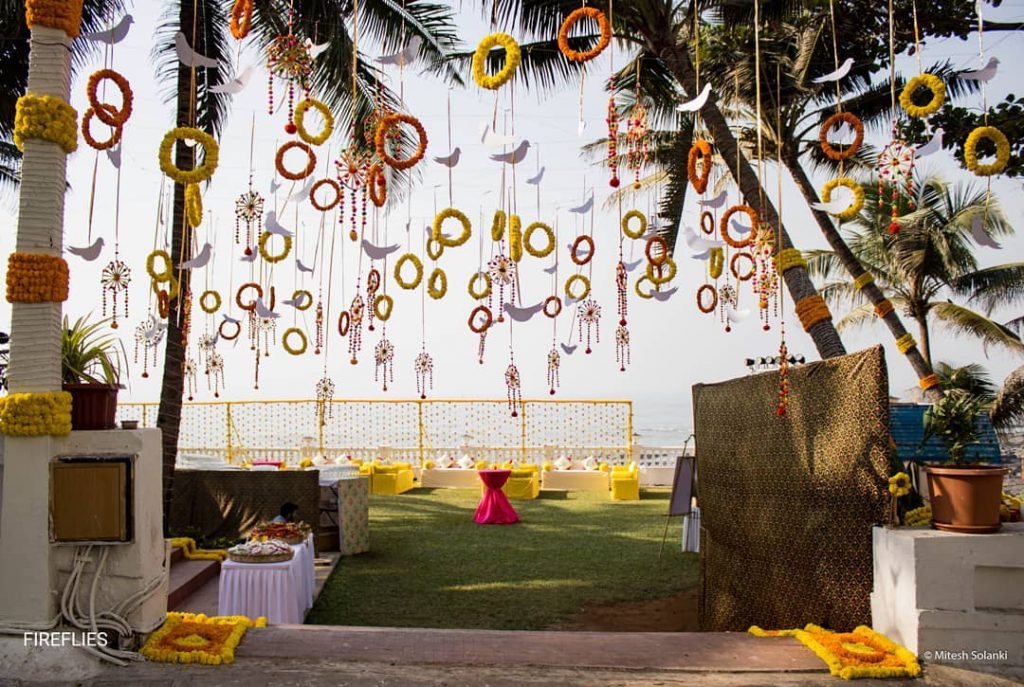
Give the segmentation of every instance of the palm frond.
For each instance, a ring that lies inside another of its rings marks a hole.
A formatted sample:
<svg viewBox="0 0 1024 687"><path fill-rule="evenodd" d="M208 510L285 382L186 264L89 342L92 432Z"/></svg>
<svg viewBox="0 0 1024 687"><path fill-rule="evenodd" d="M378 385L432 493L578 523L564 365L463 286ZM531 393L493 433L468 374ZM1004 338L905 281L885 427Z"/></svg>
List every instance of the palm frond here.
<svg viewBox="0 0 1024 687"><path fill-rule="evenodd" d="M1024 353L1024 345L1019 336L1007 327L971 309L949 302L939 302L932 305L930 313L947 328L956 334L967 334L982 341L987 346L998 346L1009 350L1017 354Z"/></svg>

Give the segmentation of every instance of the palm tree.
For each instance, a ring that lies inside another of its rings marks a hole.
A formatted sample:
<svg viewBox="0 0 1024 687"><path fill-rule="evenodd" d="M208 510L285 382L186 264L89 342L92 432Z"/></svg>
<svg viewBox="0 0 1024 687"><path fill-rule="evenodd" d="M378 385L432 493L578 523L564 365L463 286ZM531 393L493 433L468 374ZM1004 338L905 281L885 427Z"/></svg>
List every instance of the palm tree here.
<svg viewBox="0 0 1024 687"><path fill-rule="evenodd" d="M886 209L878 206L876 188L865 187L865 210L846 232L845 240L856 257L874 276L879 285L890 293L893 305L918 323L919 349L930 366L932 329L935 323L953 332L968 334L979 339L987 346L1000 346L1017 353L1024 352L1024 343L1011 329L969 306L981 300L990 305L1006 301L999 293L1008 294L1018 287L1024 275L1024 263L1014 263L979 269L972 242L972 231L976 220L984 220L986 233L993 236L1005 236L1013 233L996 200L989 198L987 192L968 185L951 185L934 177L918 183L914 191L917 210L901 218L899 233L890 234L889 226L891 219ZM838 324L840 329L872 322L874 313L864 296L844 274L839 256L833 251L812 251L807 254L810 272L822 280L821 292L834 307L849 306L850 310ZM984 291L978 285L983 276L985 285Z"/></svg>
<svg viewBox="0 0 1024 687"><path fill-rule="evenodd" d="M446 6L420 0L408 0L400 5L388 0L307 0L292 4L271 0L255 0L251 37L262 52L277 37L288 32L289 8L293 8L292 26L298 36L329 43L326 49L314 62L311 90L333 110L338 123L335 130L360 132L360 126L379 105L400 110L400 99L381 82L376 71L357 48L354 27L356 18L361 38L390 51L401 47L412 35L421 38L420 54L432 69L455 81L459 79L447 64L447 54L457 42L451 12ZM229 113L230 95L215 93L209 89L230 79L218 68L193 70L179 61L174 50L174 35L181 30L194 50L229 66L235 39L229 34L228 4L220 0L182 0L166 3L164 15L152 53L161 81L172 86L165 95L176 104L176 126L194 126L216 136L223 130ZM172 492L183 396L185 345L182 329L182 302L189 292L189 273L178 265L189 259L193 232L185 220L183 185L175 184L171 257L183 297L170 302L163 373L157 424L162 431L163 489L165 528ZM196 162L193 149L179 144L175 150L175 163L180 169L191 170ZM353 135L353 145L367 146L361 135ZM408 187L393 180L389 188Z"/></svg>

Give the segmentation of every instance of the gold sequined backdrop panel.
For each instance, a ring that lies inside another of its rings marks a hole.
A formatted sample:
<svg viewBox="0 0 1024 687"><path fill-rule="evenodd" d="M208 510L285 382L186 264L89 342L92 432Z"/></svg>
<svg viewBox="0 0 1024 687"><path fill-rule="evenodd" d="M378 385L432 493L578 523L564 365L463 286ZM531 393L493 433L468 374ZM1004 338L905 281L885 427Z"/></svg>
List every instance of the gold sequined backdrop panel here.
<svg viewBox="0 0 1024 687"><path fill-rule="evenodd" d="M778 371L693 388L698 470L698 497L701 505L702 629L709 631L744 631L754 624L768 628L794 628L813 623L836 630L851 630L859 624L870 624L870 593L872 586L872 526L885 522L888 478L888 385L883 350L879 346L862 352L790 369L791 393L788 414L780 419L775 412L778 387Z"/></svg>

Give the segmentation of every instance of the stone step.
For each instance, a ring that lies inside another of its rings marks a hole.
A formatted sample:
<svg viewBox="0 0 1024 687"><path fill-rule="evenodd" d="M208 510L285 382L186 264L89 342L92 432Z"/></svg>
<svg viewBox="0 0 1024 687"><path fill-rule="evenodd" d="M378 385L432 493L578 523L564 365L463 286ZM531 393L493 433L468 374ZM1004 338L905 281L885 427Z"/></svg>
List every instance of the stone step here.
<svg viewBox="0 0 1024 687"><path fill-rule="evenodd" d="M180 606L194 593L210 580L218 576L220 565L218 561L195 560L181 559L171 565L169 576L168 610L174 610Z"/></svg>
<svg viewBox="0 0 1024 687"><path fill-rule="evenodd" d="M170 562L172 566L176 563L186 560L184 556L184 549L177 547L171 549Z"/></svg>

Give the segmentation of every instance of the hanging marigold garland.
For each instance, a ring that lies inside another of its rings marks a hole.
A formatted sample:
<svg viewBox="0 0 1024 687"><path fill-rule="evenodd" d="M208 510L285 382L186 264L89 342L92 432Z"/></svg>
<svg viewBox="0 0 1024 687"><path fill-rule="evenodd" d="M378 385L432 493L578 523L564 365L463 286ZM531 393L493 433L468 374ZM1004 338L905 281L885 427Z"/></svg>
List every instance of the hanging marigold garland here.
<svg viewBox="0 0 1024 687"><path fill-rule="evenodd" d="M298 136L306 143L318 146L327 141L333 132L335 122L333 115L328 107L322 101L311 98L305 98L294 109L294 123ZM317 134L311 134L305 127L305 115L310 108L316 110L323 119L323 125L321 131Z"/></svg>
<svg viewBox="0 0 1024 687"><path fill-rule="evenodd" d="M86 90L87 98L91 107L95 112L95 117L108 126L117 128L123 126L132 114L133 108L133 92L127 79L119 73L111 69L101 69L91 74L88 80ZM98 86L105 80L112 81L121 94L122 104L120 108L101 102L98 97Z"/></svg>
<svg viewBox="0 0 1024 687"><path fill-rule="evenodd" d="M482 88L495 91L509 81L514 75L521 61L521 54L519 45L511 35L499 32L487 35L480 41L473 55L471 71L475 82ZM493 75L487 74L486 63L490 52L493 48L501 46L505 51L505 63L501 69Z"/></svg>
<svg viewBox="0 0 1024 687"><path fill-rule="evenodd" d="M825 120L819 131L819 143L824 154L831 160L838 161L849 159L858 152L864 138L864 126L860 119L855 115L849 112L839 112L832 115ZM844 123L852 127L855 133L854 141L845 148L838 150L828 141L828 135L834 127Z"/></svg>
<svg viewBox="0 0 1024 687"><path fill-rule="evenodd" d="M275 234L265 230L261 235L258 244L260 256L267 262L272 264L280 262L286 258L290 253L292 248L292 237L287 235L282 236L284 242L282 250L276 254L269 253L268 245L271 239Z"/></svg>
<svg viewBox="0 0 1024 687"><path fill-rule="evenodd" d="M394 169L401 170L409 169L417 164L424 156L428 143L426 131L418 119L411 115L398 113L391 113L381 118L377 126L375 137L375 146L378 157L386 164ZM390 130L401 123L409 124L417 131L418 143L416 151L407 159L399 159L392 156L388 153L386 145Z"/></svg>
<svg viewBox="0 0 1024 687"><path fill-rule="evenodd" d="M213 137L200 129L188 127L177 127L167 132L161 142L158 155L160 168L163 173L176 182L184 185L201 183L211 178L217 168L219 161L219 146ZM181 170L174 163L172 159L172 148L179 139L196 141L203 149L203 163L191 170Z"/></svg>
<svg viewBox="0 0 1024 687"><path fill-rule="evenodd" d="M342 190L339 184L334 180L327 177L316 182L310 187L309 198L311 205L317 210L321 212L328 212L338 206L342 199ZM333 195L328 203L320 203L317 198L316 195L320 188L326 186L333 190Z"/></svg>
<svg viewBox="0 0 1024 687"><path fill-rule="evenodd" d="M420 259L414 253L406 253L399 258L396 262L393 269L393 273L396 284L401 288L407 290L412 290L418 287L423 277L423 265ZM412 264L416 275L412 281L406 281L402 275L402 269L407 262Z"/></svg>
<svg viewBox="0 0 1024 687"><path fill-rule="evenodd" d="M199 304L201 309L208 314L214 314L219 310L222 304L222 298L219 292L215 290L206 290L199 296ZM213 300L213 305L209 304L208 301L211 297Z"/></svg>
<svg viewBox="0 0 1024 687"><path fill-rule="evenodd" d="M845 221L853 219L857 216L863 207L864 203L864 191L860 184L849 177L845 176L828 180L822 190L822 202L826 204L831 201L833 191L840 186L844 187L850 190L853 196L850 205L845 209L837 213L832 213L839 219Z"/></svg>
<svg viewBox="0 0 1024 687"><path fill-rule="evenodd" d="M455 208L446 208L437 214L433 222L431 238L442 246L449 247L457 247L466 243L469 239L472 233L470 220L463 212ZM460 223L462 230L460 234L453 238L448 238L442 231L444 221L450 218L456 219Z"/></svg>
<svg viewBox="0 0 1024 687"><path fill-rule="evenodd" d="M523 252L523 237L520 217L514 213L510 218L509 223L509 242L510 256L513 262L518 263L522 260Z"/></svg>
<svg viewBox="0 0 1024 687"><path fill-rule="evenodd" d="M597 8L584 6L573 11L566 17L560 28L558 36L558 43L559 49L566 58L573 62L582 63L594 59L604 51L610 43L612 36L612 30L606 15ZM569 44L569 34L574 25L579 21L590 18L596 21L600 35L597 43L591 48L585 51L578 51L571 48Z"/></svg>
<svg viewBox="0 0 1024 687"><path fill-rule="evenodd" d="M198 184L189 184L185 190L184 196L186 215L186 220L191 228L196 228L201 224L203 213L203 204L200 190Z"/></svg>
<svg viewBox="0 0 1024 687"><path fill-rule="evenodd" d="M589 296L591 289L591 284L589 278L581 274L574 274L569 277L565 283L564 288L566 297L574 301L581 301ZM577 294L573 294L573 288L576 284L580 284L581 291Z"/></svg>
<svg viewBox="0 0 1024 687"><path fill-rule="evenodd" d="M703 139L698 139L692 144L688 154L687 177L697 194L705 193L709 181L712 164L712 153L710 143ZM699 174L697 168L698 162L701 166Z"/></svg>
<svg viewBox="0 0 1024 687"><path fill-rule="evenodd" d="M251 25L253 8L253 0L235 0L232 9L229 27L232 35L235 39L240 40L244 39L249 33L251 29Z"/></svg>
<svg viewBox="0 0 1024 687"><path fill-rule="evenodd" d="M538 258L542 258L551 254L555 248L555 235L553 229L549 226L541 222L534 222L528 226L523 235L523 247L526 252L532 256ZM533 247L531 239L534 234L539 231L543 233L546 237L546 243L543 248L539 249Z"/></svg>
<svg viewBox="0 0 1024 687"><path fill-rule="evenodd" d="M638 240L647 232L648 226L648 221L645 215L639 210L634 209L626 212L623 216L620 222L621 229L624 235L631 239ZM637 230L631 229L631 220L638 219Z"/></svg>
<svg viewBox="0 0 1024 687"><path fill-rule="evenodd" d="M284 331L282 335L281 344L285 351L294 356L301 355L305 353L308 347L308 340L304 332L300 328L293 327ZM300 343L299 347L292 346L289 338L293 336L298 336Z"/></svg>
<svg viewBox="0 0 1024 687"><path fill-rule="evenodd" d="M656 234L649 237L645 245L645 257L650 265L659 266L668 259L668 248L667 243L661 235Z"/></svg>
<svg viewBox="0 0 1024 687"><path fill-rule="evenodd" d="M481 270L474 273L471 277L468 284L468 294L475 300L481 300L490 296L492 289L492 283L490 275L486 272ZM477 285L482 280L484 284L483 288L478 288Z"/></svg>
<svg viewBox="0 0 1024 687"><path fill-rule="evenodd" d="M718 304L718 293L714 286L710 284L703 284L698 289L696 293L696 300L698 309L704 313L713 313ZM704 298L704 294L710 294L711 300L706 303Z"/></svg>
<svg viewBox="0 0 1024 687"><path fill-rule="evenodd" d="M588 235L584 234L577 237L572 244L570 256L574 264L581 266L585 266L593 259L595 251L595 245L593 239ZM580 252L580 248L583 244L587 244L587 252L581 256Z"/></svg>
<svg viewBox="0 0 1024 687"><path fill-rule="evenodd" d="M734 205L727 209L721 218L719 223L722 239L731 247L739 249L745 248L751 245L757 236L759 222L757 213L753 208L747 205ZM729 230L729 221L735 212L744 212L751 219L751 230L746 238L741 240L737 240L732 237Z"/></svg>
<svg viewBox="0 0 1024 687"><path fill-rule="evenodd" d="M498 242L502 240L504 236L506 221L506 213L502 210L498 209L493 216L491 231L491 237L493 241Z"/></svg>
<svg viewBox="0 0 1024 687"><path fill-rule="evenodd" d="M922 118L930 116L939 110L946 101L946 87L941 78L929 73L922 73L910 79L906 84L901 92L899 99L900 105L909 116L915 118ZM929 93L929 99L924 105L918 105L914 103L913 97L919 89L926 89Z"/></svg>
<svg viewBox="0 0 1024 687"><path fill-rule="evenodd" d="M110 112L115 111L113 107L109 105L101 103L98 108L90 108L86 110L81 122L81 131L83 138L90 147L98 151L111 149L120 142L124 128L120 125L112 127L111 134L107 140L103 141L99 141L92 136L91 129L91 124L94 116L102 111Z"/></svg>
<svg viewBox="0 0 1024 687"><path fill-rule="evenodd" d="M432 272L428 280L427 287L428 293L432 299L439 300L445 296L447 292L447 278L445 273L440 267L436 267Z"/></svg>
<svg viewBox="0 0 1024 687"><path fill-rule="evenodd" d="M374 163L370 167L367 173L367 190L368 196L372 203L377 207L383 207L387 200L387 180L380 163Z"/></svg>
<svg viewBox="0 0 1024 687"><path fill-rule="evenodd" d="M468 326L471 331L476 334L484 334L493 322L493 317L490 309L485 305L477 305L471 312L468 321ZM478 321L477 315L482 315L483 319Z"/></svg>
<svg viewBox="0 0 1024 687"><path fill-rule="evenodd" d="M310 176L315 169L317 162L317 158L315 153L309 145L301 141L296 141L292 140L285 143L278 149L275 160L275 164L278 174L284 178L295 181L302 180ZM284 158L286 153L293 148L301 150L307 155L307 164L305 168L298 172L293 172L287 169L284 165Z"/></svg>
<svg viewBox="0 0 1024 687"><path fill-rule="evenodd" d="M1010 155L1010 146L1007 138L998 128L991 126L982 126L976 128L969 134L964 146L964 156L967 169L978 176L990 176L1002 173L1008 164ZM995 144L996 150L995 160L987 165L979 163L977 151L977 145L983 138Z"/></svg>

